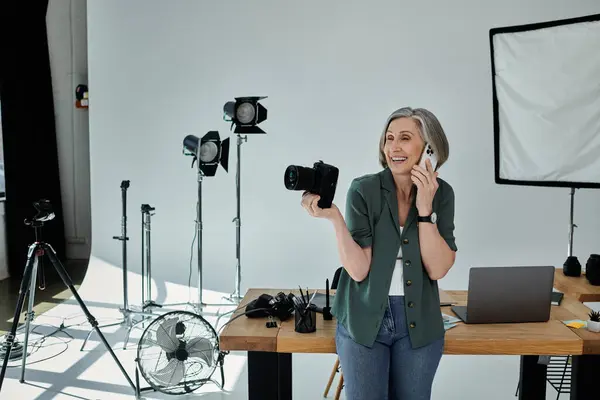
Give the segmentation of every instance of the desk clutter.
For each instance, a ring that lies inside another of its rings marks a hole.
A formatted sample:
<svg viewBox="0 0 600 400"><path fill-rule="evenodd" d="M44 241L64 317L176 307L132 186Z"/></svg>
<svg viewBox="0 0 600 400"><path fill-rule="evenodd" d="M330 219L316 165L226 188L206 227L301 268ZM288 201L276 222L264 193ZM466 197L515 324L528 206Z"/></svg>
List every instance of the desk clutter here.
<svg viewBox="0 0 600 400"><path fill-rule="evenodd" d="M295 320L295 331L299 333L311 333L316 331L316 325L317 313L323 314L323 320L332 320L333 317L331 313L329 287L329 281L327 278L326 283L326 294L321 294L315 290L311 295L308 289L304 290L299 287L299 294L298 296L291 292L287 294L280 292L274 296L264 293L246 305L244 314L249 318L267 318L266 327L271 328L278 327L274 318L284 321L290 319L293 313Z"/></svg>
<svg viewBox="0 0 600 400"><path fill-rule="evenodd" d="M461 320L458 318L453 316L445 315L447 314L442 314L443 317L444 329L446 331L456 326Z"/></svg>

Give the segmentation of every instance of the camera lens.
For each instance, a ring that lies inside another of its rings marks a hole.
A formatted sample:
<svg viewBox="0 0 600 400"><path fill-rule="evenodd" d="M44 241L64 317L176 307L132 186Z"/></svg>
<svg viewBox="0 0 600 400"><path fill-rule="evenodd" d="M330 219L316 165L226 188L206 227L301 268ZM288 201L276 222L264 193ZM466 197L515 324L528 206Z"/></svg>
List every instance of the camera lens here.
<svg viewBox="0 0 600 400"><path fill-rule="evenodd" d="M284 176L284 181L285 187L289 190L306 191L310 191L314 184L315 170L311 168L293 165L287 166Z"/></svg>

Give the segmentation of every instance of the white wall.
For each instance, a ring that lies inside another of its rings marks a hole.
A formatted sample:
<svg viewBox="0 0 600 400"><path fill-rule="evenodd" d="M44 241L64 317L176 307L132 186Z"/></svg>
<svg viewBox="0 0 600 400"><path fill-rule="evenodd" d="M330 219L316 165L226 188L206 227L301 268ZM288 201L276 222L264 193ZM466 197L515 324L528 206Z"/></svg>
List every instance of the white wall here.
<svg viewBox="0 0 600 400"><path fill-rule="evenodd" d="M141 203L157 207L152 226L153 272L155 278L181 283L187 282L196 200L196 175L180 148L186 134L202 135L215 128L228 137L229 125L222 120L222 105L236 96L269 95L263 103L269 110L269 118L262 126L269 134L251 137L243 146L242 173L242 247L243 287L272 287L323 286L339 263L331 224L310 218L300 206L300 193L285 190L282 173L289 164L309 165L320 158L339 167L341 172L336 202L343 208L348 184L357 175L378 171L377 144L384 120L392 110L407 105L429 108L438 115L450 140L451 156L440 175L454 186L456 194L456 235L459 252L454 269L440 282L444 288L466 289L470 266L562 264L567 256L569 204L569 189L498 186L493 180L493 128L489 42L488 31L493 27L578 16L600 12L597 0L480 1L476 0L414 2L380 1L231 2L102 0L88 2L89 71L91 94L90 123L92 254L121 266L121 245L111 238L120 233L121 200L119 186L122 179L132 180L129 192L130 270L139 271ZM204 183L204 288L228 292L233 289L235 260L235 150L231 154L229 175L222 170ZM598 191L579 190L576 196L575 252L583 264L591 252L600 252L600 204Z"/></svg>
<svg viewBox="0 0 600 400"><path fill-rule="evenodd" d="M59 159L61 188L65 227L65 233L67 237L67 258L85 259L89 257L91 244L90 178L89 171L89 137L88 110L74 108L76 85L87 83L87 52L86 1L76 0L50 0L46 19L52 74L56 125Z"/></svg>

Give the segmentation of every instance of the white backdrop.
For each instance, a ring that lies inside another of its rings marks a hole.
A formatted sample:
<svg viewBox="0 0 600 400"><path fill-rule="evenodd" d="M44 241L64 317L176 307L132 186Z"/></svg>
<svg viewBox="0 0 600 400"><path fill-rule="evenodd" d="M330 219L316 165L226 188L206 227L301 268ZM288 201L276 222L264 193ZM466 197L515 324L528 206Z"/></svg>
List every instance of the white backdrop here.
<svg viewBox="0 0 600 400"><path fill-rule="evenodd" d="M190 158L182 156L181 143L186 134L202 135L210 130L219 130L222 137L232 136L222 117L222 105L236 96L267 95L268 120L261 125L268 135L251 137L242 147L242 291L249 287L321 287L339 265L333 228L326 221L311 219L300 206L300 193L285 190L282 175L289 164L310 165L320 158L341 168L336 202L343 210L348 184L357 175L378 171L377 154L378 138L388 113L402 106L427 107L438 115L450 140L450 158L439 174L453 186L456 194L456 235L459 252L454 269L440 282L443 288L465 289L470 266L562 264L567 256L569 204L569 189L497 186L493 178L493 139L489 28L600 13L598 0L460 1L275 1L149 1L90 0L88 5L92 242L92 255L121 266L121 244L111 238L120 234L121 203L120 182L125 179L132 181L128 192L129 270L140 272L142 202L157 207L152 220L152 266L155 279L187 283L194 226L197 185ZM204 183L204 284L207 289L232 292L235 269L235 152L232 148L229 174L221 169ZM600 192L579 189L576 195L575 253L583 264L591 253L600 253ZM196 282L194 249L192 284Z"/></svg>

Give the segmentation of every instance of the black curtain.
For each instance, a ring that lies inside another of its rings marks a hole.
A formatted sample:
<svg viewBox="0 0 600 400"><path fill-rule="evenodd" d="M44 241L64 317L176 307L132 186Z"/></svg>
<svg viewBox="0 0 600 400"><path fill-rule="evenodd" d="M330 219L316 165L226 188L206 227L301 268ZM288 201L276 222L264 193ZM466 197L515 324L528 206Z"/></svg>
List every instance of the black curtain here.
<svg viewBox="0 0 600 400"><path fill-rule="evenodd" d="M32 203L44 198L50 201L55 215L54 219L45 223L41 231L41 239L52 245L60 261L65 262L66 241L65 237L54 112L54 106L46 22L47 0L30 1L0 1L0 100L1 104L6 188L6 199L5 208L8 268L12 277L21 277L26 262L28 246L36 240L33 229L24 224L24 219L33 217L37 212ZM44 270L47 281L58 280L57 275L46 257Z"/></svg>

